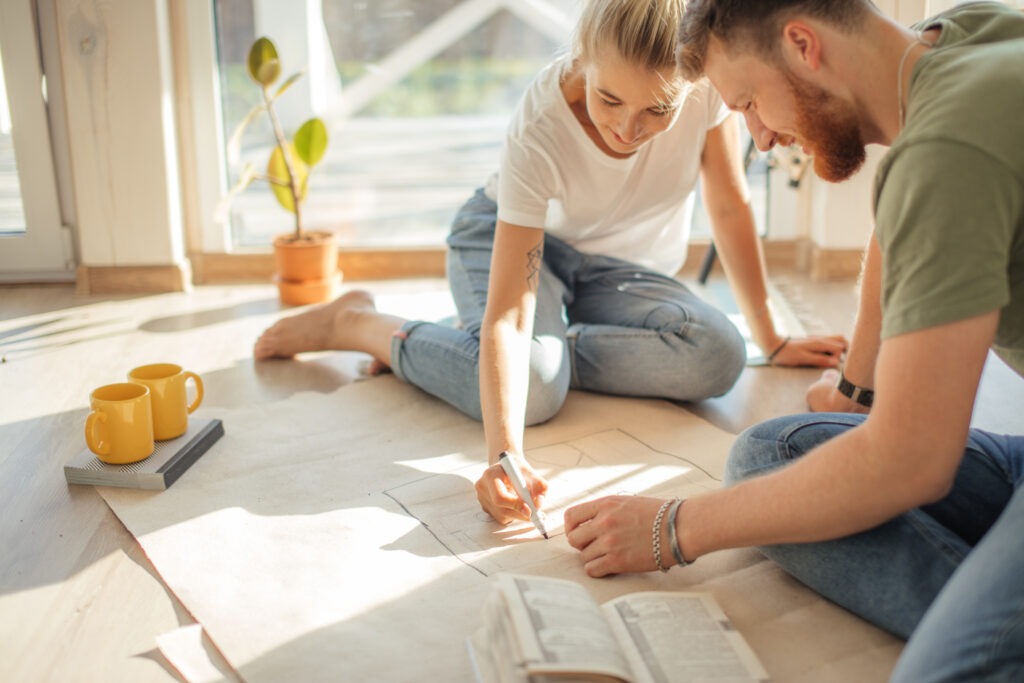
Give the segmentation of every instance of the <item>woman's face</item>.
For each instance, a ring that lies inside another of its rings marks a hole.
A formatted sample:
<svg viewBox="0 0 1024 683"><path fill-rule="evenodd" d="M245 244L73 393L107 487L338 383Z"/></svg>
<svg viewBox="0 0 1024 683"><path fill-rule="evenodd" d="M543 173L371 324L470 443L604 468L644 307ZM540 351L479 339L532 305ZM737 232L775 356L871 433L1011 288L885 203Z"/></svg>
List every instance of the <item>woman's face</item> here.
<svg viewBox="0 0 1024 683"><path fill-rule="evenodd" d="M675 120L679 110L682 82L673 66L653 71L627 62L612 51L587 63L584 69L586 84L586 105L589 117L607 146L617 154L630 155L654 137L668 129Z"/></svg>

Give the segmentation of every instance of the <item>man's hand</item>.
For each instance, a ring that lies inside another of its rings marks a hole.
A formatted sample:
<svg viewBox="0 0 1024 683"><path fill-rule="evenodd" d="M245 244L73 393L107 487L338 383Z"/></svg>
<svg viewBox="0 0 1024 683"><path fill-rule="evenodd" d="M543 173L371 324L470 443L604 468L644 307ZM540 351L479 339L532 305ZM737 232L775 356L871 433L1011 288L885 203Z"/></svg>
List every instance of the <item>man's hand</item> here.
<svg viewBox="0 0 1024 683"><path fill-rule="evenodd" d="M500 464L494 464L487 468L475 485L478 500L482 508L498 522L504 525L516 520L530 520L530 510L524 501L520 499ZM543 508L544 496L548 489L548 482L535 472L532 467L521 458L516 458L516 463L523 475L524 480L538 510Z"/></svg>
<svg viewBox="0 0 1024 683"><path fill-rule="evenodd" d="M635 496L610 496L579 504L566 510L564 518L567 538L571 546L579 550L587 575L595 577L628 572L652 571L657 569L654 561L652 531L654 520L660 507L664 501L660 499ZM662 530L662 561L670 566L673 562L672 549L668 542L667 523L665 519Z"/></svg>
<svg viewBox="0 0 1024 683"><path fill-rule="evenodd" d="M821 377L809 387L806 393L806 399L811 412L824 412L857 413L866 414L870 412L869 408L854 401L839 392L836 388L839 376L839 370L829 369L823 372Z"/></svg>

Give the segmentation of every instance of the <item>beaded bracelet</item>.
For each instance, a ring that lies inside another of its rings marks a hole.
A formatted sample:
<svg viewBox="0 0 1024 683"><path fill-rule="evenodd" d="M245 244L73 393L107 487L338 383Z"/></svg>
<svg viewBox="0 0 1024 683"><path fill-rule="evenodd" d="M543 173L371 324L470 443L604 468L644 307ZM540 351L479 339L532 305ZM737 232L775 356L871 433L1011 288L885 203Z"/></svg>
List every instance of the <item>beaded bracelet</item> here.
<svg viewBox="0 0 1024 683"><path fill-rule="evenodd" d="M667 500L662 503L654 520L652 531L652 537L653 553L656 565L659 571L667 573L668 569L662 566L661 544L661 528L663 519L667 509L673 504L674 500Z"/></svg>
<svg viewBox="0 0 1024 683"><path fill-rule="evenodd" d="M669 534L673 555L678 565L686 567L689 563L685 558L677 538L676 524L678 513L681 508L684 501L677 498L670 509L668 513Z"/></svg>

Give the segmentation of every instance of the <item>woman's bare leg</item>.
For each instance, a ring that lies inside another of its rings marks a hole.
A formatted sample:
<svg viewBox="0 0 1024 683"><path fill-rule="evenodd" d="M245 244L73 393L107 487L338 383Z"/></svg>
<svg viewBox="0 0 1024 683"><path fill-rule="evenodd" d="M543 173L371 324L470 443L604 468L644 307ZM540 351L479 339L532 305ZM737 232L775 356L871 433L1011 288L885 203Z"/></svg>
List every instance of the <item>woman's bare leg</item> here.
<svg viewBox="0 0 1024 683"><path fill-rule="evenodd" d="M290 358L298 353L314 351L333 350L359 351L370 354L381 365L390 366L390 353L392 337L407 320L378 312L371 293L361 290L354 290L329 303L277 322L261 334L254 347L255 360L274 358Z"/></svg>

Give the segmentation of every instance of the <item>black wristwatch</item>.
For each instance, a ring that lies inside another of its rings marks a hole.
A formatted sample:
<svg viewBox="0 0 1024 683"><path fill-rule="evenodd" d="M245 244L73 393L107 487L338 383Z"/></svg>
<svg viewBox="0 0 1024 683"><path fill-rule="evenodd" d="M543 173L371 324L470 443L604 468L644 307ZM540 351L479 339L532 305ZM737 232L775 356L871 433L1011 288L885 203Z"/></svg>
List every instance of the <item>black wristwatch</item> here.
<svg viewBox="0 0 1024 683"><path fill-rule="evenodd" d="M846 379L842 369L840 368L839 377L835 388L842 394L860 405L870 408L873 404L874 390L860 387L852 383Z"/></svg>

